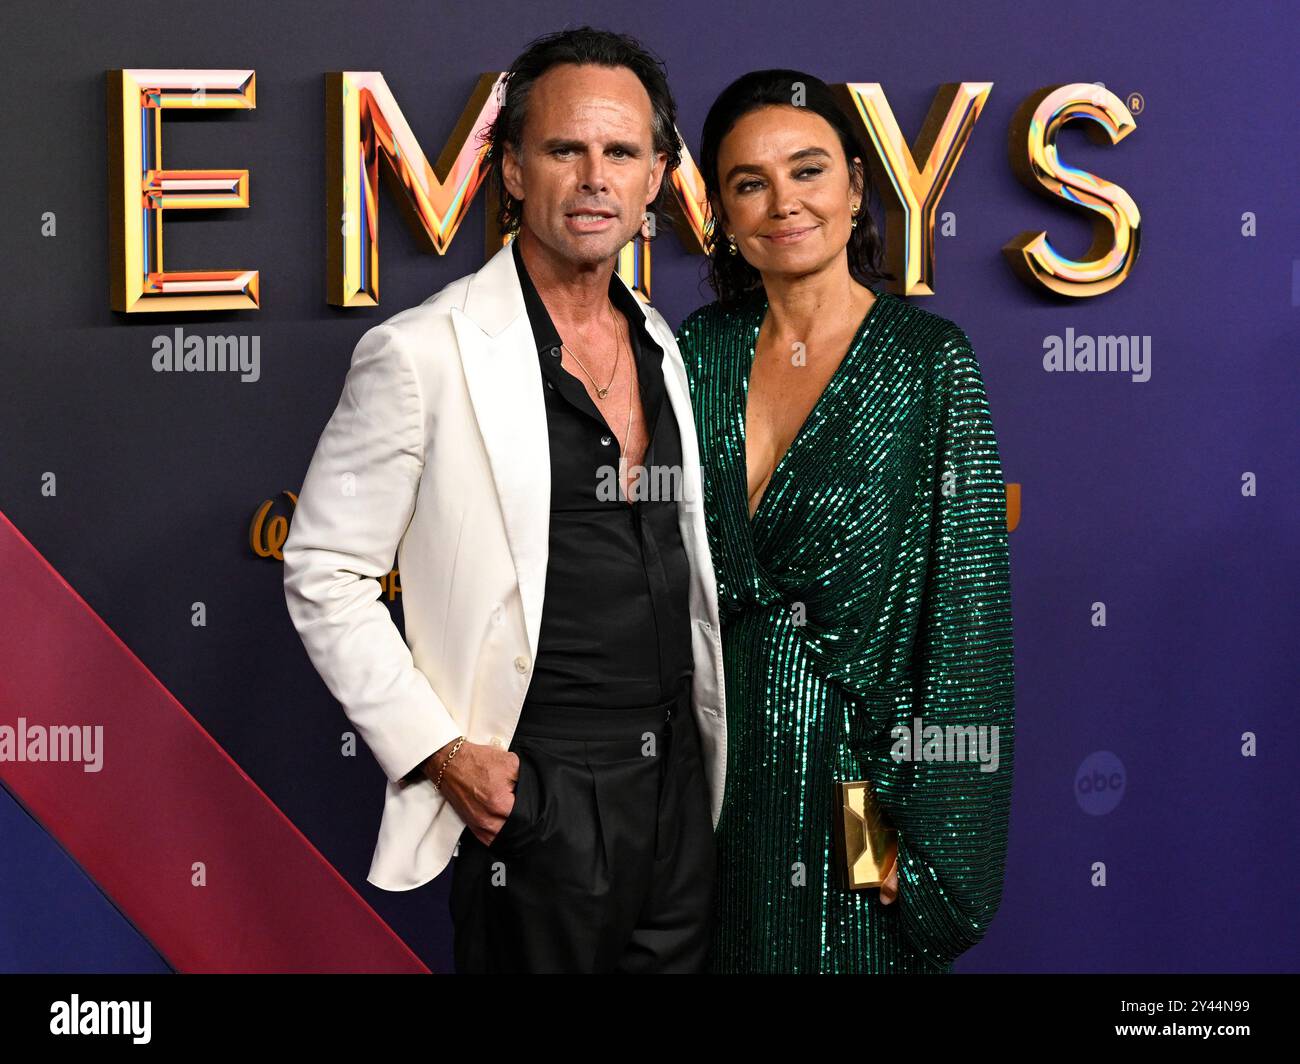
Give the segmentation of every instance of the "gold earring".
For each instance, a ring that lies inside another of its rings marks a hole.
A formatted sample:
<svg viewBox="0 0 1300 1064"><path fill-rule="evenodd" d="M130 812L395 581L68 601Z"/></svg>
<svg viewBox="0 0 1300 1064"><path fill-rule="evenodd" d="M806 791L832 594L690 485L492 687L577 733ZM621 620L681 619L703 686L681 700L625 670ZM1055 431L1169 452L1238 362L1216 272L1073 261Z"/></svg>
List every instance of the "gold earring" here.
<svg viewBox="0 0 1300 1064"><path fill-rule="evenodd" d="M737 254L737 246L734 237L728 237L729 245L729 252L732 256Z"/></svg>
<svg viewBox="0 0 1300 1064"><path fill-rule="evenodd" d="M857 213L861 204L851 204L851 210L853 215L853 219L851 225L852 228L856 228L858 222Z"/></svg>

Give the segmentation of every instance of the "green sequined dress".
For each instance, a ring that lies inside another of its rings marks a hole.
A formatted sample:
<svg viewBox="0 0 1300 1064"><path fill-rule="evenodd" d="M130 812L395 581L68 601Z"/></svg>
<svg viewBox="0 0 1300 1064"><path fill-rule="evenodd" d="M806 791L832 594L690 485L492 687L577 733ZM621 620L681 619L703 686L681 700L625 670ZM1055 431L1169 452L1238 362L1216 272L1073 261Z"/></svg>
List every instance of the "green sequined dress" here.
<svg viewBox="0 0 1300 1064"><path fill-rule="evenodd" d="M691 314L676 334L692 391L703 471L706 520L722 616L728 749L724 806L717 829L718 874L712 968L720 972L942 972L983 936L1001 901L1012 777L1014 688L1005 484L981 371L966 334L952 322L881 289L849 349L771 478L751 523L748 512L743 419L755 341L768 304L761 290L730 310L713 303ZM867 778L899 833L899 900L880 906L877 889L846 891L834 879L834 782ZM920 717L922 757L896 760L895 724L911 726ZM926 729L933 725L968 742L946 746Z"/></svg>

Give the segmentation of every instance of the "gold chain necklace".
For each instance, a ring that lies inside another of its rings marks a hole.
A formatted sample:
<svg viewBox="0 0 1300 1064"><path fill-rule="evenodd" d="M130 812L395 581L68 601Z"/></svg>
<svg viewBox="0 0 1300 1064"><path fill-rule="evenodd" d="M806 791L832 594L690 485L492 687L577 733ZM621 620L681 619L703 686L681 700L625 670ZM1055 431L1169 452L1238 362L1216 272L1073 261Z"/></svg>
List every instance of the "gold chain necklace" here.
<svg viewBox="0 0 1300 1064"><path fill-rule="evenodd" d="M616 351L616 360L609 384L602 388L591 375L572 348L562 340L561 347L569 353L584 374L596 389L601 400L605 398L616 377L621 355L621 333L615 322L615 330L619 341L619 345ZM607 302L612 316L613 306Z"/></svg>
<svg viewBox="0 0 1300 1064"><path fill-rule="evenodd" d="M608 385L602 389L583 365L571 348L562 341L561 345L571 356L596 389L601 399L605 398L617 375L624 344L622 331L615 319L616 347L616 358L614 372ZM628 413L624 436L620 441L620 491L621 489L621 479L625 472L627 456L627 449L630 444L630 431L632 416L632 387L633 381L632 362L629 351L628 397Z"/></svg>
<svg viewBox="0 0 1300 1064"><path fill-rule="evenodd" d="M624 438L620 442L620 465L625 467L627 450L630 444L630 430L632 415L633 397L632 393L633 373L633 362L629 351L628 396L628 415ZM616 328L620 354L623 345L622 330ZM621 468L620 475L625 471Z"/></svg>

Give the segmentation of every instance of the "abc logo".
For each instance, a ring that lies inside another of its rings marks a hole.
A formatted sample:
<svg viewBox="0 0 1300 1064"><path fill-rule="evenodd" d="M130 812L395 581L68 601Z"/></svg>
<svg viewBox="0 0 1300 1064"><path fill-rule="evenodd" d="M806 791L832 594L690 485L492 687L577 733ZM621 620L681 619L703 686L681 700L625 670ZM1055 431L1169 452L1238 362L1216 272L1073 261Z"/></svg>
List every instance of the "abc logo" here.
<svg viewBox="0 0 1300 1064"><path fill-rule="evenodd" d="M1105 815L1114 810L1122 798L1126 783L1126 774L1122 762L1114 753L1107 751L1097 751L1085 758L1075 774L1075 797L1081 809L1090 815Z"/></svg>

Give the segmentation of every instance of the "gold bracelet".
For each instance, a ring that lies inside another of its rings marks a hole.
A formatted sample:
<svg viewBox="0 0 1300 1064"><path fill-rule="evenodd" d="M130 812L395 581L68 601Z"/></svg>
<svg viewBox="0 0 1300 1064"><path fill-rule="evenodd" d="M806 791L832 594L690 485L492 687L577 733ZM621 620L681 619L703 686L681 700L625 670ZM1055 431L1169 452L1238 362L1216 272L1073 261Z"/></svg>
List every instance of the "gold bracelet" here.
<svg viewBox="0 0 1300 1064"><path fill-rule="evenodd" d="M440 784L443 776L450 761L455 755L465 741L465 736L459 736L440 770L437 779L434 781L435 789L440 791Z"/></svg>

